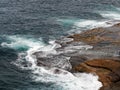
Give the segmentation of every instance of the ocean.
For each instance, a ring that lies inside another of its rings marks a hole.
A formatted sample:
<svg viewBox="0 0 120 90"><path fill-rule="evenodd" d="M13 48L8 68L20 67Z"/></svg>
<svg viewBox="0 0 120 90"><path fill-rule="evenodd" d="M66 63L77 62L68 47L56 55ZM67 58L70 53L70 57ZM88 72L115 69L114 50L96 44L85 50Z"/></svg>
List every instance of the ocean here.
<svg viewBox="0 0 120 90"><path fill-rule="evenodd" d="M103 85L98 81L98 77L91 74L81 73L75 73L74 75L68 71L61 68L61 74L55 74L53 73L56 67L48 68L47 69L41 66L37 66L36 63L37 61L32 54L33 53L38 51L42 51L41 57L46 57L52 54L58 54L55 49L55 48L60 46L55 43L55 40L68 35L76 33L80 33L82 31L98 27L107 27L111 26L116 23L120 21L120 0L0 0L0 90L97 90ZM59 63L63 64L64 60L69 60L69 57L59 57L55 60L58 61L63 60ZM70 66L68 63L64 65ZM89 46L83 47L88 48Z"/></svg>

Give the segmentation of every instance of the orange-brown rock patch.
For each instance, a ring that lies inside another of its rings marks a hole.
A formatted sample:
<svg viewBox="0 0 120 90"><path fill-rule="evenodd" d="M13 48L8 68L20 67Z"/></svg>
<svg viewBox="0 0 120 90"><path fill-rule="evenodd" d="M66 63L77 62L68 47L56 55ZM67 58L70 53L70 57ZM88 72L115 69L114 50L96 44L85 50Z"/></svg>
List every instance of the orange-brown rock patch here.
<svg viewBox="0 0 120 90"><path fill-rule="evenodd" d="M99 76L99 81L100 81L102 82L104 87L108 87L112 86L112 85L117 83L120 82L120 61L112 59L92 59L94 60L89 60L79 64L80 65L78 65L72 68L76 71L81 72L91 73L95 74Z"/></svg>
<svg viewBox="0 0 120 90"><path fill-rule="evenodd" d="M96 28L91 30L90 30L82 32L83 33L77 34L76 34L69 36L69 38L73 38L74 40L75 41L80 42L78 41L84 42L90 45L96 45L102 42L109 42L114 45L117 45L115 44L120 45L120 38L117 37L120 37L120 30L116 30L118 29L118 27L115 31L113 27L113 30L108 30L108 28Z"/></svg>

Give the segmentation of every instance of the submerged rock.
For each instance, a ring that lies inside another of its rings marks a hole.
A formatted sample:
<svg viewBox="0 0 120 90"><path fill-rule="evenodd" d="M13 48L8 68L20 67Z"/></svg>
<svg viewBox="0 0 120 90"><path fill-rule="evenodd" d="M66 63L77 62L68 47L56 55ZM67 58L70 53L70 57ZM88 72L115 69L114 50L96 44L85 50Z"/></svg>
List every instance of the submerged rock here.
<svg viewBox="0 0 120 90"><path fill-rule="evenodd" d="M69 61L69 59L71 58L60 55L52 55L54 56L42 57L37 57L37 65L39 66L43 66L51 68L54 67L60 68L66 70L71 70L72 67Z"/></svg>

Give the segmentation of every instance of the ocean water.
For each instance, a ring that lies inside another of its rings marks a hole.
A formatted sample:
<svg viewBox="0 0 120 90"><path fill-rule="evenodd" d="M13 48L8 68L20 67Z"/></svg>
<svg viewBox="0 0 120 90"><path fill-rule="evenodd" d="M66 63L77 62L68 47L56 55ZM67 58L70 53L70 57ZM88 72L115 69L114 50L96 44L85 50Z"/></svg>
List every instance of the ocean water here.
<svg viewBox="0 0 120 90"><path fill-rule="evenodd" d="M0 90L97 90L103 85L98 81L98 77L91 74L81 73L76 73L72 74L65 69L63 69L67 67L72 68L69 62L70 57L65 57L58 56L61 52L57 52L55 49L61 45L55 44L55 40L67 35L81 32L81 31L97 27L108 27L114 24L119 22L120 18L120 0L0 0ZM57 59L53 60L54 63L59 62L58 65L63 68L51 67L53 68L38 67L36 64L37 60L32 54L39 51L41 51L40 57L48 57L51 55L58 55ZM69 47L66 52L70 52L75 49L81 49L83 48L88 49L93 47L88 45L84 46L81 43L81 46L73 47ZM59 69L61 73L60 74L56 74L53 72L57 69ZM66 38L63 42L67 40ZM65 64L62 63L65 62Z"/></svg>

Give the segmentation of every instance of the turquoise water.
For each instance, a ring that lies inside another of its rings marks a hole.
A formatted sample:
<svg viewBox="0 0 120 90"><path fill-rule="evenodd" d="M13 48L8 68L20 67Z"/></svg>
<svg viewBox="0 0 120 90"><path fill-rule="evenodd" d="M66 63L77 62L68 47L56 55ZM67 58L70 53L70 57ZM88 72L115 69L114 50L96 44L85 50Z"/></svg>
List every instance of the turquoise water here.
<svg viewBox="0 0 120 90"><path fill-rule="evenodd" d="M54 49L54 43L51 44L50 41L53 41L60 38L61 36L65 36L72 33L77 33L82 31L88 29L101 26L107 27L115 23L115 21L120 19L120 1L118 0L82 0L1 0L0 3L0 90L80 90L94 90L92 89L97 90L101 84L97 81L97 77L95 77L91 75L81 75L79 79L77 78L79 77L74 77L69 71L67 75L68 76L55 75L53 74L51 69L48 71L41 67L40 68L35 66L35 62L30 56L30 53L39 49L44 51L48 53L56 53ZM112 24L107 24L108 20ZM86 83L89 84L88 87L84 84ZM31 67L30 63L34 63ZM90 83L93 82L93 84Z"/></svg>

